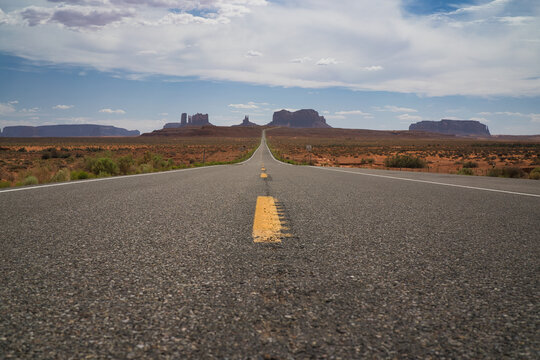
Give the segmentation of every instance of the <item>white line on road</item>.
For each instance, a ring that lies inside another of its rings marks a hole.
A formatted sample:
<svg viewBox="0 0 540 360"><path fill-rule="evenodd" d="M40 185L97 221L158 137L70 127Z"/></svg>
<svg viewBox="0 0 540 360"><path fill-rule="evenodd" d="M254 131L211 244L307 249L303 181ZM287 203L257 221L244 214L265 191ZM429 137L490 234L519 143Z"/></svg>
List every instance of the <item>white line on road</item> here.
<svg viewBox="0 0 540 360"><path fill-rule="evenodd" d="M413 179L397 177L386 175L373 174L356 172L338 169L321 167L309 166L311 168L339 172L348 173L358 175L376 177L393 179L405 181L424 183L431 184L446 186L462 188L478 190L511 194L518 195L534 197L540 197L540 195L527 193L517 192L504 190L494 189L479 187L438 182L425 180Z"/></svg>

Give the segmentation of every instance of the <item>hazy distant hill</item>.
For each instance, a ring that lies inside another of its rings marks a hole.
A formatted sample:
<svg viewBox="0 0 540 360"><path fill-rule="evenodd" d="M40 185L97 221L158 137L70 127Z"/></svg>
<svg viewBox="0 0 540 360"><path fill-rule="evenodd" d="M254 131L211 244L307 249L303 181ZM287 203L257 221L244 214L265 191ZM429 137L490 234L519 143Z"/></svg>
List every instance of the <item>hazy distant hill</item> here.
<svg viewBox="0 0 540 360"><path fill-rule="evenodd" d="M0 134L3 137L90 137L113 136L137 136L141 133L137 130L128 130L111 126L87 124L71 124L69 125L49 125L32 127L34 126L10 126L4 127L3 131Z"/></svg>
<svg viewBox="0 0 540 360"><path fill-rule="evenodd" d="M293 112L285 110L274 112L272 122L269 123L268 126L283 126L297 128L330 128L331 126L327 124L325 118L319 115L317 111L310 109L304 109Z"/></svg>
<svg viewBox="0 0 540 360"><path fill-rule="evenodd" d="M487 126L477 121L471 120L453 120L443 119L440 121L423 121L409 125L409 130L414 131L423 131L440 133L445 134L461 135L490 136L490 132Z"/></svg>

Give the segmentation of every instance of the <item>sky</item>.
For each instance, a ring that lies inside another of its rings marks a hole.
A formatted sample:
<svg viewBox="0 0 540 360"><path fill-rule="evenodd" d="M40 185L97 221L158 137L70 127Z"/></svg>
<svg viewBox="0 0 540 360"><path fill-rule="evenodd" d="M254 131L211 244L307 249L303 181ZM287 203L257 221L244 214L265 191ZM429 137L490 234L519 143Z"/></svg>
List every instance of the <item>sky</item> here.
<svg viewBox="0 0 540 360"><path fill-rule="evenodd" d="M472 119L488 125L492 134L540 134L540 0L342 0L338 1L318 0L0 0L0 128L13 125L104 124L147 132L162 128L166 122L179 122L181 113L207 113L215 126L239 124L246 114L257 124L269 123L275 110L314 108L334 127L388 130L406 130L410 124L421 120Z"/></svg>

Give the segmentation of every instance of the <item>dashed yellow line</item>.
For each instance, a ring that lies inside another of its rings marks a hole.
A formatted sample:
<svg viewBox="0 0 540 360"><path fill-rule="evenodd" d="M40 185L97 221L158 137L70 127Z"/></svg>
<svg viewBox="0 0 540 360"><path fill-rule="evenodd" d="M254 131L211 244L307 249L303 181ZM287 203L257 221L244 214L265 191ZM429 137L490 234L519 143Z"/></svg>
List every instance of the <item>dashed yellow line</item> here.
<svg viewBox="0 0 540 360"><path fill-rule="evenodd" d="M253 232L252 234L254 243L280 243L283 235L281 231L283 229L279 213L276 206L276 202L274 198L269 196L259 196L257 200L253 226Z"/></svg>
<svg viewBox="0 0 540 360"><path fill-rule="evenodd" d="M267 168L263 167L262 166L261 171L266 171L266 169Z"/></svg>
<svg viewBox="0 0 540 360"><path fill-rule="evenodd" d="M265 173L261 173L260 175L261 179L262 177L263 179L268 177L269 176Z"/></svg>

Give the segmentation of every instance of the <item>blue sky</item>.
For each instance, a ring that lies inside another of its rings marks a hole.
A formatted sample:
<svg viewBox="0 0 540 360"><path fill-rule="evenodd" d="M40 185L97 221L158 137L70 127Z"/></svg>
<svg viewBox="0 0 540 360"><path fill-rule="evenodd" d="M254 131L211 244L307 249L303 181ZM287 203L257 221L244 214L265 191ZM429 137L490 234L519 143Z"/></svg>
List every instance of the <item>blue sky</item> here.
<svg viewBox="0 0 540 360"><path fill-rule="evenodd" d="M478 120L488 125L493 134L540 134L540 6L536 1L512 0L475 1L343 0L338 3L320 0L286 1L242 0L35 0L0 0L0 126L75 123L108 124L145 132L160 128L167 122L179 121L180 113L209 112L211 122L217 125L239 124L245 114L258 124L268 123L274 110L310 108L318 110L333 127L406 130L412 122L445 118Z"/></svg>

